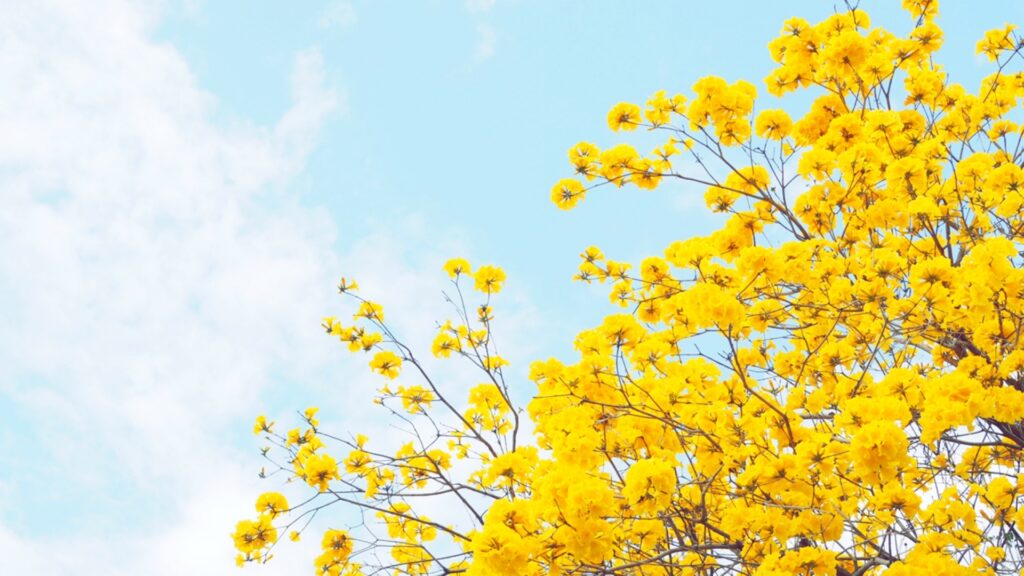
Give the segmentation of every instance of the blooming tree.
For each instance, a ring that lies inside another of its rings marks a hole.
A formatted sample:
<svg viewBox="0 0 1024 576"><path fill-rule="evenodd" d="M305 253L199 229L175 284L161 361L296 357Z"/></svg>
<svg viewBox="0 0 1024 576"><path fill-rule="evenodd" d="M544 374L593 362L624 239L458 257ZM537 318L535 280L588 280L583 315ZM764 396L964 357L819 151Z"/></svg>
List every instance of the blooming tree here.
<svg viewBox="0 0 1024 576"><path fill-rule="evenodd" d="M519 408L492 336L493 300L506 278L501 268L449 261L454 317L440 327L431 353L472 364L481 376L466 400L446 391L386 322L382 306L361 296L354 283L344 279L338 289L354 303L355 325L326 317L324 327L384 378L378 401L409 433L407 444L387 452L362 435L345 439L321 429L312 408L301 427L281 433L261 416L255 430L274 445L264 451L273 470L308 488L308 498L298 505L273 492L258 497L256 519L239 522L234 535L240 562L265 560L287 532L297 539L312 516L335 504L361 511L361 519L323 533L316 574L623 575L814 575L1019 574L1024 566L1024 256L1024 130L1012 119L1024 94L1024 73L1015 71L1024 41L1011 25L987 32L976 48L994 64L976 90L953 82L934 59L943 41L935 0L903 0L915 26L906 38L872 26L867 13L851 5L815 25L793 17L768 47L777 66L765 81L767 93L780 98L802 89L814 97L808 111L794 120L784 108L759 109L755 85L711 76L696 81L691 96L657 93L643 106L620 103L607 116L612 131L646 131L663 142L647 156L625 143L603 150L583 141L568 151L575 177L558 181L551 193L557 206L568 210L597 188L631 185L650 190L675 179L704 186L707 208L722 215L724 224L710 235L680 240L634 266L608 258L595 246L583 252L577 280L606 283L618 311L576 337L577 359L567 362L553 358L531 364L534 398ZM437 522L424 513L437 504L464 511L462 523Z"/></svg>

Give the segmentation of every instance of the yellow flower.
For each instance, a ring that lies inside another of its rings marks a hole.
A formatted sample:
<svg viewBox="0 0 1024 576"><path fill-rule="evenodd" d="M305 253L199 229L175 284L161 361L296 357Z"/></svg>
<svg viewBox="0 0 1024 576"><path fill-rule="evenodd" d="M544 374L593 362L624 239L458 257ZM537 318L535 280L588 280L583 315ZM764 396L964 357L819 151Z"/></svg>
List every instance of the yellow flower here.
<svg viewBox="0 0 1024 576"><path fill-rule="evenodd" d="M581 258L587 262L591 263L604 260L604 254L598 247L594 246L589 246L580 255Z"/></svg>
<svg viewBox="0 0 1024 576"><path fill-rule="evenodd" d="M461 351L461 346L459 340L451 331L450 325L447 325L439 331L432 344L432 352L434 356L439 358L443 357L448 358L453 351Z"/></svg>
<svg viewBox="0 0 1024 576"><path fill-rule="evenodd" d="M402 363L402 358L389 351L381 351L376 353L370 363L370 367L376 372L392 380L398 376Z"/></svg>
<svg viewBox="0 0 1024 576"><path fill-rule="evenodd" d="M353 450L348 456L345 461L346 471L350 473L361 474L367 471L369 465L372 461L372 458L370 454L360 449L358 450Z"/></svg>
<svg viewBox="0 0 1024 576"><path fill-rule="evenodd" d="M350 345L350 349L354 351L360 349L367 353L369 351L383 340L382 335L378 333L364 333L354 342Z"/></svg>
<svg viewBox="0 0 1024 576"><path fill-rule="evenodd" d="M259 557L263 549L274 543L277 539L277 530L273 527L270 515L261 515L256 521L244 520L237 523L235 531L232 535L236 548L247 557Z"/></svg>
<svg viewBox="0 0 1024 576"><path fill-rule="evenodd" d="M985 495L987 499L996 510L1011 510L1014 506L1017 494L1016 488L1009 480L1003 477L999 477L992 480L987 487Z"/></svg>
<svg viewBox="0 0 1024 576"><path fill-rule="evenodd" d="M413 414L420 413L424 411L436 397L429 389L417 385L408 387L399 386L397 394L401 399L405 410Z"/></svg>
<svg viewBox="0 0 1024 576"><path fill-rule="evenodd" d="M340 478L336 461L330 456L326 454L314 454L306 458L302 465L302 473L306 481L310 486L318 488L320 492L324 492L328 490L330 481L335 480Z"/></svg>
<svg viewBox="0 0 1024 576"><path fill-rule="evenodd" d="M607 120L609 128L615 131L624 130L634 130L637 126L641 118L641 111L638 105L623 102L615 105L609 112Z"/></svg>
<svg viewBox="0 0 1024 576"><path fill-rule="evenodd" d="M675 490L677 481L675 470L672 464L660 459L644 459L633 464L627 472L622 493L633 509L642 514L653 512L664 507L670 500Z"/></svg>
<svg viewBox="0 0 1024 576"><path fill-rule="evenodd" d="M634 147L627 144L620 144L602 151L600 155L601 171L601 176L610 181L614 181L619 187L623 184L621 176L629 169L630 169L639 157L637 150Z"/></svg>
<svg viewBox="0 0 1024 576"><path fill-rule="evenodd" d="M647 108L644 112L645 116L651 124L656 126L669 123L670 113L678 109L673 102L666 94L665 90L660 90L653 95L647 102Z"/></svg>
<svg viewBox="0 0 1024 576"><path fill-rule="evenodd" d="M880 486L892 480L900 470L912 463L908 455L909 442L904 431L891 421L875 421L867 424L855 434L851 443L851 450L856 470L861 478L870 485Z"/></svg>
<svg viewBox="0 0 1024 576"><path fill-rule="evenodd" d="M569 210L585 197L586 190L583 184L577 180L573 179L561 179L551 188L551 199L560 209Z"/></svg>
<svg viewBox="0 0 1024 576"><path fill-rule="evenodd" d="M444 269L452 279L456 279L461 275L465 274L467 275L472 273L470 263L466 260L462 258L454 258L447 261L444 266Z"/></svg>
<svg viewBox="0 0 1024 576"><path fill-rule="evenodd" d="M339 293L348 293L346 292L354 291L358 289L358 284L353 280L342 277L339 283L338 288Z"/></svg>
<svg viewBox="0 0 1024 576"><path fill-rule="evenodd" d="M314 428L318 426L319 422L315 417L316 413L320 410L316 407L308 407L304 412L304 417L308 424Z"/></svg>
<svg viewBox="0 0 1024 576"><path fill-rule="evenodd" d="M491 355L484 358L483 367L489 371L499 369L510 364L509 361L498 355Z"/></svg>
<svg viewBox="0 0 1024 576"><path fill-rule="evenodd" d="M352 540L346 531L332 529L325 532L322 542L322 549L331 556L332 560L338 562L342 562L346 561L353 548Z"/></svg>
<svg viewBox="0 0 1024 576"><path fill-rule="evenodd" d="M475 289L488 294L496 293L500 291L502 287L502 283L506 280L506 274L500 267L488 265L480 267L474 275L475 283Z"/></svg>
<svg viewBox="0 0 1024 576"><path fill-rule="evenodd" d="M274 492L268 492L263 494L257 499L256 506L256 511L261 514L268 514L271 518L275 517L289 509L287 500L282 494Z"/></svg>
<svg viewBox="0 0 1024 576"><path fill-rule="evenodd" d="M272 431L273 422L268 422L265 415L259 415L256 419L253 430L253 434L267 433L271 433Z"/></svg>
<svg viewBox="0 0 1024 576"><path fill-rule="evenodd" d="M1007 24L1004 28L998 29L993 29L986 32L983 39L978 42L976 46L976 53L980 54L983 53L992 61L997 60L1001 52L1012 50L1014 46L1013 30L1017 27L1011 24Z"/></svg>
<svg viewBox="0 0 1024 576"><path fill-rule="evenodd" d="M332 315L327 317L323 318L321 325L324 329L327 334L338 334L343 329L338 321Z"/></svg>
<svg viewBox="0 0 1024 576"><path fill-rule="evenodd" d="M570 162L574 167L576 173L583 176L591 181L597 174L598 170L598 162L600 151L595 145L587 142L581 142L569 150L569 156Z"/></svg>
<svg viewBox="0 0 1024 576"><path fill-rule="evenodd" d="M638 188L652 190L658 186L663 175L656 163L647 158L643 158L636 161L630 168L631 172L630 181L635 184Z"/></svg>
<svg viewBox="0 0 1024 576"><path fill-rule="evenodd" d="M937 13L938 7L938 0L902 0L902 7L906 10L910 12L913 17L929 19L934 17Z"/></svg>
<svg viewBox="0 0 1024 576"><path fill-rule="evenodd" d="M376 303L368 301L362 301L358 312L353 316L356 318L364 318L380 322L384 322L384 315L382 306Z"/></svg>
<svg viewBox="0 0 1024 576"><path fill-rule="evenodd" d="M780 140L788 136L792 129L793 123L789 116L784 110L779 109L763 110L757 117L755 124L755 132L758 136L776 140Z"/></svg>

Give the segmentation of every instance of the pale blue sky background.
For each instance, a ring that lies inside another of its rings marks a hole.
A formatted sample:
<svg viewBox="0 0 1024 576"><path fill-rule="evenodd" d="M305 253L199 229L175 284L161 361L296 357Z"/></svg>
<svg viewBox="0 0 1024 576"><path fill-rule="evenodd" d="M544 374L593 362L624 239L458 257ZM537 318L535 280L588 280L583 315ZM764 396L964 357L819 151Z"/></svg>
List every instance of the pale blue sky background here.
<svg viewBox="0 0 1024 576"><path fill-rule="evenodd" d="M711 226L698 190L677 185L657 191L601 190L569 214L549 203L549 186L571 172L564 152L579 139L605 145L627 138L607 131L604 114L618 100L642 102L657 89L685 92L703 74L760 81L771 69L766 46L789 14L815 21L833 11L832 2L548 2L537 0L271 2L244 0L11 2L0 3L0 137L0 363L0 565L15 566L4 574L235 574L228 534L267 483L254 482L259 444L249 433L253 415L263 412L282 420L309 404L321 405L325 421L341 431L377 426L365 406L375 382L362 365L319 333L319 316L346 311L332 293L340 275L355 276L414 343L426 344L435 322L445 318L441 264L454 255L504 266L511 278L498 306L499 336L518 371L522 398L531 392L523 373L530 360L570 352L572 336L610 310L604 290L570 283L581 249L596 243L614 258L635 261ZM972 50L984 30L1024 16L1020 3L945 1L940 22L948 32L942 62L971 87L991 69ZM283 549L276 563L253 574L301 573L312 568L308 544ZM906 32L910 22L893 1L862 2L876 22Z"/></svg>

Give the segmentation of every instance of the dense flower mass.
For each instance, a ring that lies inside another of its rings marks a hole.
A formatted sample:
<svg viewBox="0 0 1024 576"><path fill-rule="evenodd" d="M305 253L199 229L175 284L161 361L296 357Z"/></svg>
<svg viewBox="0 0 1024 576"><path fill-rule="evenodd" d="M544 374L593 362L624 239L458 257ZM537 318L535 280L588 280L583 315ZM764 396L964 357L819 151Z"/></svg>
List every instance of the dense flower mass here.
<svg viewBox="0 0 1024 576"><path fill-rule="evenodd" d="M257 500L258 519L240 521L233 536L241 562L264 561L281 534L301 532L329 504L341 503L365 513L354 529L327 531L317 574L621 575L995 575L1024 573L1024 130L1019 124L1024 74L1018 71L1024 40L1011 25L993 29L976 44L993 69L976 88L954 83L935 59L943 40L935 0L903 0L913 25L905 37L873 26L865 10L849 7L815 24L792 17L768 48L777 65L764 83L781 104L765 105L753 83L709 77L697 80L690 96L657 92L644 104L616 104L606 117L609 128L663 137L649 156L624 143L604 149L583 141L568 150L572 176L555 183L550 198L561 209L573 209L607 184L654 189L676 181L703 188L708 209L721 215L721 227L707 236L679 240L638 263L615 261L596 246L584 249L576 280L608 284L613 313L575 338L575 359L544 359L529 366L535 392L524 411L515 404L492 334L495 297L507 279L501 268L454 259L444 266L452 281L454 318L439 325L431 353L472 364L480 377L457 399L385 324L383 307L363 298L349 279L338 288L357 305L353 327L328 316L323 328L352 352L368 354L370 369L384 377L378 400L411 436L396 450L359 436L349 440L321 432L313 410L304 413L305 427L281 434L261 415L253 429L277 447L263 451L276 470L314 493L292 509L283 495L269 492ZM431 520L425 510L464 510L461 525ZM805 90L810 106L800 114L783 96ZM466 302L468 284L481 294L476 314Z"/></svg>

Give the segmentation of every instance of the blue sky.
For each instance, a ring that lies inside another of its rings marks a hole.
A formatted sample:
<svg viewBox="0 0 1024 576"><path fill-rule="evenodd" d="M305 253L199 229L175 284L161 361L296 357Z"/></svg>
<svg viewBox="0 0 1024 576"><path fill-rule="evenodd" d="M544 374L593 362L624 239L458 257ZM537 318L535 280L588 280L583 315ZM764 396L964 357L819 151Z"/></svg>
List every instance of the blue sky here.
<svg viewBox="0 0 1024 576"><path fill-rule="evenodd" d="M650 192L611 190L594 193L575 212L560 212L548 200L550 185L570 173L564 152L579 139L605 145L623 139L607 130L604 115L616 101L643 101L656 90L685 91L707 73L759 82L771 69L766 46L789 14L815 21L834 10L831 2L546 2L535 0L277 2L229 0L59 2L50 0L0 8L0 70L9 88L0 92L0 189L8 206L0 216L0 512L0 557L18 574L234 573L228 533L266 483L255 482L258 444L249 433L253 416L263 412L282 420L308 405L320 405L324 421L343 431L376 426L362 406L375 383L361 363L319 333L319 316L346 311L332 292L339 275L355 276L413 343L424 344L445 312L441 263L453 255L504 266L511 278L498 303L499 335L520 375L520 395L531 393L522 372L532 359L568 354L574 334L611 310L603 290L570 283L581 249L596 243L614 258L634 261L713 226L697 189L680 186ZM1023 10L1015 2L946 2L939 22L948 30L943 62L970 87L991 68L972 53L984 29L1021 20ZM893 2L862 2L876 22L904 32L910 23ZM312 554L299 545L256 574L309 570Z"/></svg>

